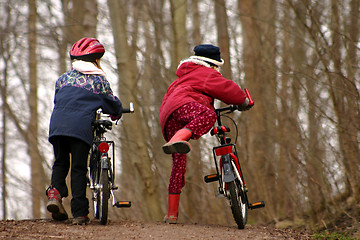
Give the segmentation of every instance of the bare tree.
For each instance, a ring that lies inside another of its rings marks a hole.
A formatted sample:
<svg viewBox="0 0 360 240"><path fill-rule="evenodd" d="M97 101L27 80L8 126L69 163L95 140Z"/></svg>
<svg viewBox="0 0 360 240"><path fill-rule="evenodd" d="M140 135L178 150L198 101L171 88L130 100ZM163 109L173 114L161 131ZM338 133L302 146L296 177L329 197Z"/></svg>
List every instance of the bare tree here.
<svg viewBox="0 0 360 240"><path fill-rule="evenodd" d="M195 46L201 44L202 42L202 37L200 29L201 26L200 21L199 5L199 1L197 0L191 0L191 4L192 22L192 38L194 39L189 39L193 41L193 45Z"/></svg>
<svg viewBox="0 0 360 240"><path fill-rule="evenodd" d="M252 195L251 198L259 198L260 196L271 204L276 202L274 198L275 194L274 190L268 187L268 183L275 183L275 172L276 160L274 152L275 148L276 127L275 123L276 117L276 94L275 73L271 68L274 62L274 53L276 44L274 42L275 37L273 23L275 19L274 13L274 1L238 1L240 16L243 32L243 52L244 70L246 77L245 81L247 86L251 91L254 98L259 100L253 110L248 113L246 120L250 122L249 133L249 158L252 164L250 166L253 172L251 175L256 187L256 194ZM267 217L273 218L275 209L271 208L266 208ZM273 110L268 112L269 107ZM266 81L264 85L264 77Z"/></svg>
<svg viewBox="0 0 360 240"><path fill-rule="evenodd" d="M179 61L187 56L188 51L185 50L188 49L187 40L186 42L187 36L186 22L187 12L187 0L170 0L171 7L172 25L172 35L173 35L171 43L172 49L171 53L172 59L172 65L171 69L175 72L178 65Z"/></svg>
<svg viewBox="0 0 360 240"><path fill-rule="evenodd" d="M137 84L138 67L136 61L136 45L130 46L128 42L126 17L128 16L127 9L123 6L131 6L124 2L108 0L108 5L110 10L116 54L117 66L119 73L119 83L120 95L124 102L134 100L137 108L137 117L128 118L124 116L122 136L121 137L127 141L123 141L122 150L122 161L124 174L122 178L124 182L129 182L127 186L132 188L136 194L131 196L142 196L142 200L139 200L139 206L141 203L142 208L143 218L150 220L161 219L163 214L158 201L158 194L156 190L157 183L153 177L152 163L147 146L148 135L145 127L146 123L142 121L142 112L141 108L142 104L139 100L139 90ZM138 19L134 19L134 27L137 23ZM138 36L132 35L133 40ZM131 176L130 182L128 176ZM137 31L135 26L134 32Z"/></svg>
<svg viewBox="0 0 360 240"><path fill-rule="evenodd" d="M360 97L355 80L354 75L350 72L350 79L343 72L343 62L341 58L342 35L338 34L342 32L338 5L336 1L331 1L331 17L332 34L331 38L332 42L332 46L329 46L331 55L330 56L334 64L335 70L334 74L328 73L328 79L330 87L330 92L338 122L338 137L341 151L343 155L343 162L345 169L345 175L347 176L349 191L350 195L354 198L354 202L358 202L360 199L360 175L358 170L360 166L359 158L360 160L360 149L357 138L358 134L360 131L360 124L358 120L360 115L359 104ZM352 2L352 13L355 17L359 15L359 3ZM358 37L358 30L354 31L354 27L350 27L353 31L350 33L354 41ZM354 62L344 68L351 69L355 62L357 61L355 60L352 53L348 56L354 60L356 61ZM360 20L354 19L354 24ZM348 45L354 45L351 41Z"/></svg>
<svg viewBox="0 0 360 240"><path fill-rule="evenodd" d="M7 181L7 147L7 113L5 103L8 101L7 98L8 71L9 69L8 65L11 58L11 53L9 45L9 35L5 34L1 35L0 47L0 51L1 61L4 67L1 72L0 93L2 97L2 105L1 109L2 117L2 138L1 147L2 151L1 158L1 175L2 189L1 187L2 203L3 219L7 219ZM11 8L7 4L6 9L7 14L4 16L5 20L5 25L1 27L1 32L6 33L10 33L11 31L12 18L11 17Z"/></svg>
<svg viewBox="0 0 360 240"><path fill-rule="evenodd" d="M228 31L229 27L228 26L228 18L226 10L226 5L225 0L216 0L215 3L215 7L214 5L216 19L217 33L217 38L218 42L221 52L221 56L224 60L226 64L222 67L222 73L225 78L232 79L232 75L230 57L230 39Z"/></svg>
<svg viewBox="0 0 360 240"><path fill-rule="evenodd" d="M2 150L1 161L1 166L2 172L1 170L2 194L2 203L3 219L7 219L7 167L6 162L7 156L6 158L7 152L7 120L6 109L4 105L2 107L2 142L1 146ZM5 67L3 74L4 77L2 82L1 83L1 95L4 95L3 100L7 102L6 94L4 94L7 90L7 70ZM0 49L3 50L3 48Z"/></svg>
<svg viewBox="0 0 360 240"><path fill-rule="evenodd" d="M38 110L37 106L38 97L37 93L38 89L37 80L37 54L36 56L37 42L36 19L37 11L36 0L29 0L29 19L28 24L29 34L28 38L29 46L29 81L30 89L28 97L29 101L30 111L30 120L28 126L28 130L25 136L28 142L28 151L31 158L31 171L32 193L32 200L33 218L40 218L41 214L41 201L40 194L43 193L44 185L42 173L42 160L39 156L38 145Z"/></svg>

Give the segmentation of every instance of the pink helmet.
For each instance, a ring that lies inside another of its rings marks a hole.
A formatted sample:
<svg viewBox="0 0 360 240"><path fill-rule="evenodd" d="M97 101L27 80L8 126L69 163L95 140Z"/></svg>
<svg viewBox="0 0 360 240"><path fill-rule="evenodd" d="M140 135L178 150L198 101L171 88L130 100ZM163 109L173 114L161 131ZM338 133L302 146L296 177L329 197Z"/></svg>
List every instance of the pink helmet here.
<svg viewBox="0 0 360 240"><path fill-rule="evenodd" d="M76 42L75 42L70 51L70 55L71 59L77 59L91 62L101 58L103 56L105 52L105 48L104 47L97 39L93 38L83 38Z"/></svg>

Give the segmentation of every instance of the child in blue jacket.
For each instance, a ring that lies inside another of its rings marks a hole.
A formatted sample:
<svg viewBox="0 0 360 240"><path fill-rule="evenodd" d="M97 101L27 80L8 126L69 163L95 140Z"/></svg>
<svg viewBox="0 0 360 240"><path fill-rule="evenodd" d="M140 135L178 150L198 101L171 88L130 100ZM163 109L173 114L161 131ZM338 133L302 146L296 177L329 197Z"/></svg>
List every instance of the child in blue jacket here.
<svg viewBox="0 0 360 240"><path fill-rule="evenodd" d="M74 224L87 224L89 221L88 215L89 211L89 202L86 196L87 178L87 161L90 148L92 143L93 135L91 124L96 116L96 112L100 107L103 113L110 114L119 118L122 116L122 105L120 101L113 93L102 69L100 65L100 59L105 52L104 46L96 39L92 38L83 38L75 43L70 51L70 56L73 61L71 70L65 73L56 81L55 90L54 108L50 119L49 136L49 141L53 145L55 160L52 170L51 180L51 184L46 192L48 199L47 208L52 214L53 219L61 221L69 218L62 204L62 198L68 197L68 189L65 180L70 168L71 162L71 190L72 194L71 209Z"/></svg>

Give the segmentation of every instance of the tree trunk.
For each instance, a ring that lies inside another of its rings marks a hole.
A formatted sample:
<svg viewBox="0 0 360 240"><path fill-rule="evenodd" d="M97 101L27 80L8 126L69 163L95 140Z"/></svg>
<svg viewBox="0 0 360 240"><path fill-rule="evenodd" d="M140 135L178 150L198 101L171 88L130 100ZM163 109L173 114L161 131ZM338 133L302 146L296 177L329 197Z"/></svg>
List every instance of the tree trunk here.
<svg viewBox="0 0 360 240"><path fill-rule="evenodd" d="M129 182L122 187L128 189L133 189L134 195L138 200L142 210L145 219L150 220L161 220L163 216L159 203L156 180L154 182L152 167L153 164L147 148L149 138L146 133L141 110L139 102L139 92L137 84L137 77L138 73L135 50L130 48L128 44L127 30L126 11L122 2L112 0L108 0L108 2L114 35L114 40L116 52L116 57L119 74L119 86L121 99L124 104L128 101L135 101L136 111L135 116L124 115L123 118L121 136L122 140L122 168L123 170L122 183Z"/></svg>
<svg viewBox="0 0 360 240"><path fill-rule="evenodd" d="M222 74L225 78L230 79L232 79L232 75L230 57L230 39L228 31L229 27L228 26L228 16L227 16L225 0L216 0L215 3L215 14L216 18L217 34L217 38L219 46L221 52L221 56L224 60L225 64L221 67L222 69Z"/></svg>
<svg viewBox="0 0 360 240"><path fill-rule="evenodd" d="M84 37L96 37L97 16L98 16L97 0L62 0L62 5L64 13L65 23L67 33L66 34L68 43L72 44Z"/></svg>
<svg viewBox="0 0 360 240"><path fill-rule="evenodd" d="M339 33L341 32L340 25L340 16L337 1L332 0L331 3L332 11L332 19L331 23L332 29L332 49L331 49L336 75L329 76L329 83L331 86L331 93L334 107L338 122L338 137L341 151L343 155L343 162L345 169L345 174L348 180L349 186L353 200L353 202L360 202L360 174L358 170L360 167L360 151L357 138L360 131L360 126L359 119L360 113L359 106L360 98L354 78L350 79L342 74L343 65L341 58L341 37ZM355 5L351 5L358 8L353 10L355 15L359 16L359 4ZM353 37L356 37L357 32L353 32Z"/></svg>
<svg viewBox="0 0 360 240"><path fill-rule="evenodd" d="M278 213L279 218L294 218L294 208L295 201L291 200L290 195L296 188L292 179L295 176L290 173L297 171L292 171L290 165L291 158L289 153L293 147L297 147L291 144L295 143L290 139L296 138L297 131L289 131L293 125L289 121L291 113L289 110L291 107L289 103L290 96L288 86L291 80L288 73L291 71L290 48L291 50L291 35L286 33L284 34L282 41L282 51L281 80L281 87L279 93L280 102L279 121L279 125L283 127L279 129L279 142L280 146L279 159L279 166L278 170L279 176L278 185L278 192L280 193L277 205ZM285 27L292 21L289 15L289 11L285 10L283 19L281 21Z"/></svg>
<svg viewBox="0 0 360 240"><path fill-rule="evenodd" d="M172 65L171 70L175 73L180 60L186 58L188 54L187 35L186 25L187 9L187 0L170 0L171 7L172 25L172 31L173 37L171 43L172 49L171 53L172 59Z"/></svg>
<svg viewBox="0 0 360 240"><path fill-rule="evenodd" d="M201 27L200 20L199 5L199 1L197 0L191 0L192 21L192 33L193 47L202 43L202 37L200 29Z"/></svg>
<svg viewBox="0 0 360 240"><path fill-rule="evenodd" d="M274 71L270 70L274 67L274 44L274 30L272 22L274 21L274 14L273 1L262 1L242 0L238 2L243 33L243 52L244 70L246 77L245 81L246 85L249 89L256 104L253 109L246 114L246 121L250 123L248 131L249 133L249 157L251 165L249 171L253 171L251 183L248 180L249 193L250 199L263 199L271 205L276 205L276 192L269 185L274 186L275 180L275 167L277 163L274 152L275 148L276 124L275 126L277 112L276 103L276 88ZM265 208L264 210L267 214L267 219L275 219L275 208ZM259 19L267 19L265 24L256 21ZM264 78L266 75L266 84L264 84Z"/></svg>
<svg viewBox="0 0 360 240"><path fill-rule="evenodd" d="M42 166L41 159L38 154L38 109L37 100L38 102L37 93L38 86L37 83L37 59L36 50L37 46L36 15L36 0L29 0L29 20L28 24L29 34L28 40L29 46L29 79L30 91L28 96L30 109L30 119L28 127L28 133L27 137L28 143L28 150L31 160L31 175L32 197L32 212L34 218L41 218L41 193L43 193L44 183L41 176L42 170L41 171Z"/></svg>
<svg viewBox="0 0 360 240"><path fill-rule="evenodd" d="M1 180L2 186L1 190L2 204L3 219L7 219L7 174L7 163L6 165L7 159L7 110L5 104L4 104L1 109L2 109L2 142L1 147L2 151L1 158ZM8 77L7 68L7 64L6 62L4 69L3 75L4 77L0 83L1 85L1 92L3 102L7 102L7 75ZM3 48L5 47L1 46L1 50L5 49ZM6 59L5 56L4 59Z"/></svg>

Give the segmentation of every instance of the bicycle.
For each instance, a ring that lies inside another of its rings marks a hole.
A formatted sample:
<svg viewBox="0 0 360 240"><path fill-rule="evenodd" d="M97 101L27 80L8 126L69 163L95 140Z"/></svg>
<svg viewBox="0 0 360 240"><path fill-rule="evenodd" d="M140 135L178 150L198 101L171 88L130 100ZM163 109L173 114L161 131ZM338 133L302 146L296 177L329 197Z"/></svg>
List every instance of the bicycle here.
<svg viewBox="0 0 360 240"><path fill-rule="evenodd" d="M204 181L207 183L218 181L219 185L219 194L224 196L229 200L233 217L239 229L244 229L247 222L247 210L265 207L265 202L261 201L250 203L247 196L248 189L247 188L242 171L236 148L236 144L238 133L237 125L233 119L226 115L239 109L234 104L229 106L215 109L215 112L217 116L217 124L210 132L211 136L217 136L220 143L220 145L213 148L214 164L215 162L216 173L204 177ZM231 120L235 126L236 130L236 137L234 143L231 143L231 138L226 135L230 132L230 128L221 124L221 119L224 115ZM249 104L251 107L254 103L247 88L245 92L249 100Z"/></svg>
<svg viewBox="0 0 360 240"><path fill-rule="evenodd" d="M131 201L116 201L116 199L113 191L118 189L118 187L115 183L115 146L114 141L110 141L106 139L105 134L108 130L112 130L112 121L101 119L101 110L98 109L96 119L92 122L92 126L94 133L94 137L89 157L89 187L92 192L93 213L95 219L99 219L101 225L106 225L108 218L108 205L110 197L112 197L112 206L120 208L127 207L131 207ZM122 113L133 113L134 111L133 103L130 103L130 108L124 108ZM110 148L112 148L112 157L109 153Z"/></svg>

